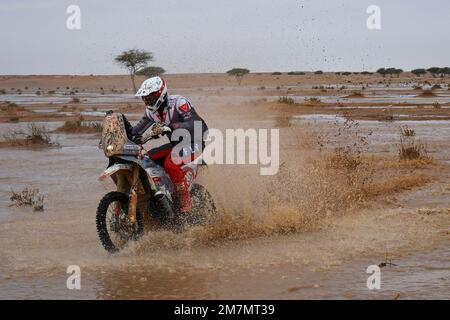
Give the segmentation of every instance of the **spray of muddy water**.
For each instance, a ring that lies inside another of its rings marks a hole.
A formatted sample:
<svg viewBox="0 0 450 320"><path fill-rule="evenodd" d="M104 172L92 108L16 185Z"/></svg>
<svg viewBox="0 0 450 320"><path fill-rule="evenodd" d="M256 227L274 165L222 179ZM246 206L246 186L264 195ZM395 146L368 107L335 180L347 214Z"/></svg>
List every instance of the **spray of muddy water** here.
<svg viewBox="0 0 450 320"><path fill-rule="evenodd" d="M245 166L217 166L209 168L201 183L205 184L212 193L219 208L219 219L214 225L203 227L193 227L180 234L168 232L150 232L138 242L130 245L122 254L126 255L143 254L159 249L176 249L218 245L230 241L292 233L320 228L327 217L343 214L343 210L353 208L365 199L365 186L371 177L372 170L362 156L362 150L366 140L359 135L359 141L354 140L331 151L323 148L327 138L320 137L306 129L293 127L282 129L282 139L287 146L280 151L282 161L278 174L273 176L258 176L258 169ZM337 136L350 134L354 129L349 126L340 128L332 134Z"/></svg>

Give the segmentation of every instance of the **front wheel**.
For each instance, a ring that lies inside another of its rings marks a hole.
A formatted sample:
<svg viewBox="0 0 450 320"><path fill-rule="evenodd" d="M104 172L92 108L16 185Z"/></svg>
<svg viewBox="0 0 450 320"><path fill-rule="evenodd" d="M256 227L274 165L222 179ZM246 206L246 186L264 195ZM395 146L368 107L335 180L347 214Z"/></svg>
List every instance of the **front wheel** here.
<svg viewBox="0 0 450 320"><path fill-rule="evenodd" d="M97 230L101 243L108 252L113 253L117 252L124 247L129 240L136 240L142 236L144 230L143 219L142 215L138 208L136 210L136 221L134 224L129 221L128 214L128 209L129 197L121 192L110 192L103 197L99 203L96 215L96 222Z"/></svg>

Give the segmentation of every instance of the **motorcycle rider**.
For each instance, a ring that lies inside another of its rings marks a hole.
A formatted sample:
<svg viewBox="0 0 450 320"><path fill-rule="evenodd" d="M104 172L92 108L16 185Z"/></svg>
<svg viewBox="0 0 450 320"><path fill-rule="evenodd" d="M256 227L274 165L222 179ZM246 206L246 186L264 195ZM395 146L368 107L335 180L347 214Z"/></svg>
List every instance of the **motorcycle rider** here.
<svg viewBox="0 0 450 320"><path fill-rule="evenodd" d="M168 95L166 82L161 78L157 76L148 79L144 81L135 96L141 97L145 105L145 111L143 116L136 126L132 127L131 133L135 142L140 143L143 135L150 127L153 133L167 135L170 142L147 152L151 159L162 165L170 177L175 187L180 207L180 212L186 212L190 210L192 205L188 182L186 181L185 172L180 168L185 164L192 161L200 155L204 145L203 137L208 128L205 122L197 113L190 102L185 97L178 95ZM172 150L180 141L171 141L171 136L173 131L180 128L185 129L189 132L191 139L191 146L183 149L185 154L176 155L181 158L173 159ZM194 141L194 121L200 121L202 129L202 141ZM203 145L200 149L199 143ZM182 157L183 161L179 161Z"/></svg>

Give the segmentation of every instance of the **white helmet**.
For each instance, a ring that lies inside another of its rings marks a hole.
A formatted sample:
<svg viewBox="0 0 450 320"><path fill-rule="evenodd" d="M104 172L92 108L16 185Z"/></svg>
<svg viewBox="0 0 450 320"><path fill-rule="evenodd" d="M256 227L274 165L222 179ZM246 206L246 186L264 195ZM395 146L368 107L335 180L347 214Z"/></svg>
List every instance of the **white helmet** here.
<svg viewBox="0 0 450 320"><path fill-rule="evenodd" d="M142 98L146 106L149 111L156 112L157 110L163 103L167 97L167 88L164 80L157 76L155 76L144 81L141 86L135 95Z"/></svg>

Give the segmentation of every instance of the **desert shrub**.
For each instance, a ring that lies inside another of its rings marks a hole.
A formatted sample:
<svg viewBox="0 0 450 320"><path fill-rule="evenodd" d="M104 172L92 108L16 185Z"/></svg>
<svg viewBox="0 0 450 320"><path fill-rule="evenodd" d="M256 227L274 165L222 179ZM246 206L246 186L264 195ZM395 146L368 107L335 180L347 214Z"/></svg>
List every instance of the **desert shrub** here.
<svg viewBox="0 0 450 320"><path fill-rule="evenodd" d="M318 70L314 72L314 74L319 75L323 74L323 71L322 70Z"/></svg>
<svg viewBox="0 0 450 320"><path fill-rule="evenodd" d="M72 97L71 102L74 103L80 103L80 99L77 97Z"/></svg>
<svg viewBox="0 0 450 320"><path fill-rule="evenodd" d="M435 101L437 102L435 102L432 104L435 109L440 109L441 108L441 104L440 106L439 102Z"/></svg>
<svg viewBox="0 0 450 320"><path fill-rule="evenodd" d="M35 93L37 95L41 95L41 93L38 89Z"/></svg>
<svg viewBox="0 0 450 320"><path fill-rule="evenodd" d="M431 90L442 89L442 87L438 84L434 84L431 89Z"/></svg>
<svg viewBox="0 0 450 320"><path fill-rule="evenodd" d="M10 199L12 203L12 206L32 206L34 211L44 211L44 196L39 194L39 188L30 188L26 187L20 192L11 191L12 193Z"/></svg>
<svg viewBox="0 0 450 320"><path fill-rule="evenodd" d="M1 104L0 110L5 111L11 113L15 113L21 111L25 111L25 107L19 105L13 102L5 101L5 102Z"/></svg>
<svg viewBox="0 0 450 320"><path fill-rule="evenodd" d="M398 148L399 160L429 160L430 158L426 149L425 145L415 140L416 135L415 131L410 129L406 127L402 127L400 130L400 143Z"/></svg>
<svg viewBox="0 0 450 320"><path fill-rule="evenodd" d="M403 126L402 128L401 126L401 135L404 137L411 137L416 135L416 134L415 130L411 129L407 126Z"/></svg>
<svg viewBox="0 0 450 320"><path fill-rule="evenodd" d="M360 98L365 96L359 91L354 91L349 95L346 97L351 98Z"/></svg>
<svg viewBox="0 0 450 320"><path fill-rule="evenodd" d="M422 92L417 96L422 97L433 97L437 95L432 91L434 90L428 89L422 89Z"/></svg>
<svg viewBox="0 0 450 320"><path fill-rule="evenodd" d="M9 120L9 122L11 122L15 123L19 121L19 118L17 117L10 117Z"/></svg>
<svg viewBox="0 0 450 320"><path fill-rule="evenodd" d="M305 102L312 103L319 103L321 102L320 98L315 97L311 97L309 98L305 98Z"/></svg>
<svg viewBox="0 0 450 320"><path fill-rule="evenodd" d="M273 72L272 75L282 75L282 73L280 72Z"/></svg>
<svg viewBox="0 0 450 320"><path fill-rule="evenodd" d="M286 96L280 96L278 100L279 103L290 104L294 104L295 102L293 98Z"/></svg>

